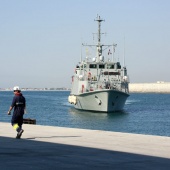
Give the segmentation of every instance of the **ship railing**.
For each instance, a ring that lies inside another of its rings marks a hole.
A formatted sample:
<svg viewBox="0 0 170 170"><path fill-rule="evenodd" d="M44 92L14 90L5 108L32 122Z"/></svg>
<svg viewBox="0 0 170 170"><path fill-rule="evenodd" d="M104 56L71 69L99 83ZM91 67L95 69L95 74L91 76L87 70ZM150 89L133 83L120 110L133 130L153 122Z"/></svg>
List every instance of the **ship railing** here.
<svg viewBox="0 0 170 170"><path fill-rule="evenodd" d="M111 89L121 91L127 93L129 93L128 89L128 85L126 85L122 86L121 83L109 82L111 83L105 82L91 81L90 80L86 86L83 85L81 89L80 88L79 93L90 92L94 91L98 91L107 89Z"/></svg>

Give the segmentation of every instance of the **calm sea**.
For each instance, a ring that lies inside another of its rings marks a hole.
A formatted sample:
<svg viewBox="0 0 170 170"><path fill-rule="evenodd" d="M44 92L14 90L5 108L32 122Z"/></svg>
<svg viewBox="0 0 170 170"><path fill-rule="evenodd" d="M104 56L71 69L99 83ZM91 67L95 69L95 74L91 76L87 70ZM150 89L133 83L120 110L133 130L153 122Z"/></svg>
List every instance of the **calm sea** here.
<svg viewBox="0 0 170 170"><path fill-rule="evenodd" d="M97 113L85 111L81 111L74 109L72 105L69 104L67 100L70 92L68 91L23 91L23 95L26 97L27 105L27 110L28 114L25 115L25 118L29 118L36 119L38 125L44 125L66 127L101 130L119 132L124 132L142 134L156 135L163 136L170 136L170 94L143 93L132 93L128 99L125 105L124 110L120 112L106 113ZM0 91L0 122L9 122L10 124L11 117L6 114L12 101L13 96L13 92L5 91Z"/></svg>

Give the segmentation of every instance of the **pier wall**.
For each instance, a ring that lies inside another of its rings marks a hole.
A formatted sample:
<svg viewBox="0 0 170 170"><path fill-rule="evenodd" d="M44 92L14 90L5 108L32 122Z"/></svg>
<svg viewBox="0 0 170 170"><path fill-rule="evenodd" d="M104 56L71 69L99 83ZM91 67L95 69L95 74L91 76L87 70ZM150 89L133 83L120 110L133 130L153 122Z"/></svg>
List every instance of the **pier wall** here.
<svg viewBox="0 0 170 170"><path fill-rule="evenodd" d="M129 91L132 92L136 92L143 93L147 92L160 93L170 93L170 82L159 82L155 83L129 83Z"/></svg>

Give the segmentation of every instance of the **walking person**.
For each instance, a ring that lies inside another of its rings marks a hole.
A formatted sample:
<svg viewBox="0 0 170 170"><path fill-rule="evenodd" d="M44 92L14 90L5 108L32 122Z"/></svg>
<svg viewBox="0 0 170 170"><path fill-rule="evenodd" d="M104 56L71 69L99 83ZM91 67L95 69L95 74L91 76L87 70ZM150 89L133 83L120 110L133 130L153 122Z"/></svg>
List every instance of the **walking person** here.
<svg viewBox="0 0 170 170"><path fill-rule="evenodd" d="M21 136L24 131L22 128L23 120L24 110L25 112L26 106L26 102L25 98L22 94L20 89L19 86L16 86L13 88L14 92L14 96L12 102L12 103L7 114L10 115L12 110L13 109L14 109L11 121L11 123L13 127L17 132L17 134L16 138L19 139L20 139Z"/></svg>

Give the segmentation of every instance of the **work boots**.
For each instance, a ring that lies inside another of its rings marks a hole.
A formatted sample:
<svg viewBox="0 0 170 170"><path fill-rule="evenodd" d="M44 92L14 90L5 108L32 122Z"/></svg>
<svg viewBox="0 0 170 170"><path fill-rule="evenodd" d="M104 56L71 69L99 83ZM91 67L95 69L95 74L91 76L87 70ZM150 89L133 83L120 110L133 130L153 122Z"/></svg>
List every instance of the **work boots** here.
<svg viewBox="0 0 170 170"><path fill-rule="evenodd" d="M17 134L16 138L19 139L20 139L21 136L24 131L22 128Z"/></svg>

